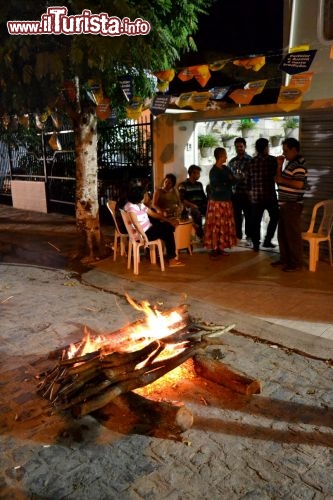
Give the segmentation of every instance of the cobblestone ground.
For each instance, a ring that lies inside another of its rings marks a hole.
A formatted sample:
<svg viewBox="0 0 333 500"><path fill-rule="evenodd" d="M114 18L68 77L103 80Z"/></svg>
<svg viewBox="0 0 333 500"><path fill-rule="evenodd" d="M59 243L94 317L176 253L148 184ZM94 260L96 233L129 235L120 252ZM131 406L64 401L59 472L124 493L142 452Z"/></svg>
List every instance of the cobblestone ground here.
<svg viewBox="0 0 333 500"><path fill-rule="evenodd" d="M21 266L0 265L0 283L1 401L0 405L1 453L0 499L192 499L333 499L333 369L326 360L313 359L253 338L227 333L220 348L226 363L262 381L262 394L251 396L240 395L195 376L188 365L185 372L189 375L173 379L168 386L158 385L149 389L155 398L184 403L194 414L193 426L179 436L172 433L161 438L113 425L112 419L102 420L90 415L76 420L68 415L59 415L36 394L36 376L50 350L80 339L84 325L97 332L110 332L137 318L139 314L126 302L122 292L111 294L83 284L74 276L63 271ZM201 305L192 300L188 306L205 320L223 324L223 311L217 311L208 318ZM168 297L168 302L155 291L155 297L140 297L173 306L179 297ZM142 292L138 283L135 298Z"/></svg>

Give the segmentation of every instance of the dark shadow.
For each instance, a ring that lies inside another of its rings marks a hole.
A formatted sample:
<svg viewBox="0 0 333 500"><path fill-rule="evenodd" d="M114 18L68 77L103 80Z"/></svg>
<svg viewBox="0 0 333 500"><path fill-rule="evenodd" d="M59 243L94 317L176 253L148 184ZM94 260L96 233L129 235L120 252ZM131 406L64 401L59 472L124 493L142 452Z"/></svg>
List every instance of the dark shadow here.
<svg viewBox="0 0 333 500"><path fill-rule="evenodd" d="M135 434L148 435L164 439L181 440L182 428L178 425L176 417L178 407L169 401L178 401L193 413L195 429L218 433L286 443L302 443L320 446L333 447L333 409L299 403L274 399L260 395L250 396L243 396L199 377L193 377L193 373L187 378L181 378L175 383L163 383L154 393L154 385L151 385L149 399L130 393L118 398L98 412L92 414L98 422L112 431L125 435ZM70 412L58 413L49 402L37 394L38 374L55 366L55 361L37 356L6 356L2 355L0 361L2 367L1 380L2 405L1 410L1 431L3 435L31 440L37 442L70 444L73 440L93 441L97 435L96 427L90 432L85 432L85 419L74 419ZM236 412L266 420L265 425L240 422L229 412ZM315 426L308 431L295 427L300 425ZM220 410L220 418L210 416L212 410L216 413L216 409ZM274 429L275 425L280 426L284 422L284 429ZM323 427L329 428L326 433Z"/></svg>

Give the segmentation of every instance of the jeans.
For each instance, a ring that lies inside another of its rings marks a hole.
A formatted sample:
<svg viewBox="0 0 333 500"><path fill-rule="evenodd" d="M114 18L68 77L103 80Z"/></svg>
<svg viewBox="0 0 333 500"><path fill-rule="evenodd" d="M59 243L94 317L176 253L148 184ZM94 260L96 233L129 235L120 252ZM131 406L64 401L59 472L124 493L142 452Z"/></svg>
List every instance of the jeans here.
<svg viewBox="0 0 333 500"><path fill-rule="evenodd" d="M264 239L266 243L271 242L277 227L279 218L279 209L277 201L273 201L275 202L269 203L265 202L252 204L252 239L254 247L259 247L260 241L261 231L261 223L263 215L265 210L267 210L269 217L269 223L268 223L266 235Z"/></svg>
<svg viewBox="0 0 333 500"><path fill-rule="evenodd" d="M251 204L247 193L234 193L232 196L232 200L233 206L235 223L236 231L236 235L238 239L242 239L243 233L242 234L243 215L244 213L245 225L245 234L247 238L252 238L251 229Z"/></svg>

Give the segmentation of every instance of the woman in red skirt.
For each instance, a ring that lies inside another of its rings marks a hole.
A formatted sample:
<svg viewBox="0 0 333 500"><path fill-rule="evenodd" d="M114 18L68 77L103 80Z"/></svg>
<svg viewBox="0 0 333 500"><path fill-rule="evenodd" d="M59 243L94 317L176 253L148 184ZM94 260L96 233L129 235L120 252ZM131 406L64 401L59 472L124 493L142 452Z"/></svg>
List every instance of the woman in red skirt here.
<svg viewBox="0 0 333 500"><path fill-rule="evenodd" d="M219 147L214 150L215 162L209 173L209 197L206 218L204 244L206 248L211 250L210 256L214 258L223 255L229 255L229 253L225 252L225 248L232 248L237 242L232 202L231 203L232 187L237 181L229 168L226 164L227 157L225 148Z"/></svg>

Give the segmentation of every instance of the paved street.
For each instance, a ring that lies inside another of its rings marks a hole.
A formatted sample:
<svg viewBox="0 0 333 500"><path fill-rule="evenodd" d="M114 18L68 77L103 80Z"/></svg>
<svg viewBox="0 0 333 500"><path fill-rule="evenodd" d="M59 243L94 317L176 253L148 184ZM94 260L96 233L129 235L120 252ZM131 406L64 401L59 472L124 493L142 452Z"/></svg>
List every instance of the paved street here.
<svg viewBox="0 0 333 500"><path fill-rule="evenodd" d="M85 325L97 332L110 332L135 319L137 314L120 293L109 293L80 283L76 276L65 271L2 264L0 268L1 276L1 477L0 482L1 498L86 499L134 499L255 498L259 499L288 498L306 499L333 498L333 409L333 369L327 361L308 357L249 336L226 334L221 348L226 363L262 381L262 393L254 396L240 395L195 376L189 366L188 373L151 393L153 398L183 403L194 413L193 427L178 436L171 434L162 438L144 435L140 430L113 427L112 418L105 421L89 416L76 420L69 416L58 415L36 393L36 376L50 350L80 339ZM195 300L190 300L190 310L204 319L225 325L224 312ZM164 301L164 307L177 305L178 296L170 294L166 303L163 292L143 287L141 291L151 303ZM134 296L138 298L138 288Z"/></svg>
<svg viewBox="0 0 333 500"><path fill-rule="evenodd" d="M27 236L33 225L31 220L25 230L12 222L12 263L8 251L4 251L0 269L0 348L1 364L0 441L1 453L0 498L7 499L210 499L333 499L333 394L332 341L285 327L195 296L179 294L181 270L167 270L168 275L161 284L139 277L110 272L110 266L97 266L78 272L67 265L65 255L48 244L61 248L69 248L70 230L55 226L53 232L49 233L50 217L38 237L35 232L29 245ZM197 376L189 361L168 377L145 388L144 395L153 400L185 405L194 415L193 427L181 433L177 429L128 420L121 405L110 405L107 411L75 419L69 414L60 414L36 393L36 375L55 362L46 358L50 351L81 339L86 326L95 333L112 332L141 316L124 298L125 291L137 300L145 299L163 309L176 306L186 299L191 316L216 324L235 325L234 330L224 335L222 345L214 346L225 363L261 381L261 394L246 396ZM8 225L6 221L1 248L9 244ZM330 294L328 284L325 290L317 293L314 286L311 290L314 297ZM265 256L261 258L262 273L266 272ZM13 237L19 229L22 241ZM172 280L179 286L172 290ZM38 249L41 254L38 266Z"/></svg>

